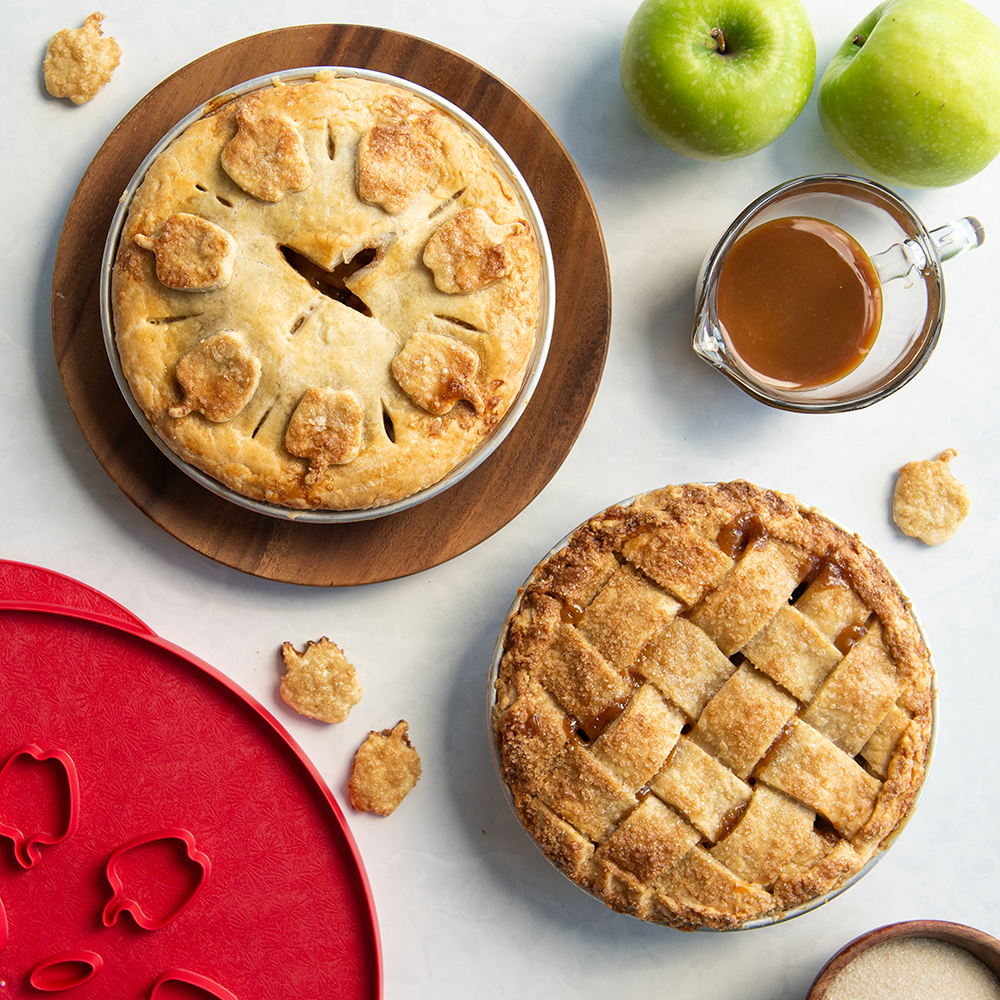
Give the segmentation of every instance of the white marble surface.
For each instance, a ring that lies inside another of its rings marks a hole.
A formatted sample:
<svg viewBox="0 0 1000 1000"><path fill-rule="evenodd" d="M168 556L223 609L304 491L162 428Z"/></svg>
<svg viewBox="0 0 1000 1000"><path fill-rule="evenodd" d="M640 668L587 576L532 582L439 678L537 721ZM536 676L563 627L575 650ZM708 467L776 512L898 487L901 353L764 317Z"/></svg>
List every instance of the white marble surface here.
<svg viewBox="0 0 1000 1000"><path fill-rule="evenodd" d="M90 104L78 108L46 97L39 78L44 45L55 29L80 24L90 9L64 0L6 0L0 59L4 103L0 176L0 407L0 556L47 566L105 591L163 635L213 664L270 707L316 763L344 809L370 876L382 934L386 998L604 995L800 999L826 959L855 935L886 922L915 918L951 919L1000 934L996 855L1000 765L995 719L1000 692L993 642L1000 599L1000 483L997 441L1000 358L1000 161L961 186L906 195L931 226L972 212L989 233L985 247L948 265L948 313L940 346L919 377L886 402L853 414L821 417L775 412L751 400L696 358L689 348L695 272L720 230L756 195L793 175L849 168L820 131L814 97L792 128L767 150L741 161L715 165L685 160L657 146L633 123L618 82L618 49L634 0L509 0L502 4L439 0L297 1L163 0L157 4L105 3L106 25L125 53L111 84ZM50 324L51 274L63 217L84 170L111 128L159 81L202 54L243 36L291 23L362 22L409 32L460 51L504 80L537 108L568 148L591 191L603 224L613 280L614 319L605 376L588 422L562 469L532 504L500 533L445 565L403 580L353 589L310 589L258 579L213 563L162 532L121 494L96 461L69 412L54 360ZM828 905L783 926L733 934L679 934L615 915L555 873L518 828L495 778L486 734L487 670L496 632L520 581L549 546L588 515L621 498L671 482L740 478L796 494L858 531L892 566L917 604L935 651L941 694L937 752L917 814L889 854L865 879ZM329 728L295 716L277 698L278 646L327 634L346 647L364 678L364 699L344 724ZM896 467L950 446L959 451L953 469L972 491L973 511L956 538L928 549L896 532L888 507ZM368 730L392 725L405 716L425 767L420 785L388 820L350 812L345 785L351 756ZM808 0L821 65L871 6L871 0ZM982 10L1000 21L1000 0L978 0Z"/></svg>

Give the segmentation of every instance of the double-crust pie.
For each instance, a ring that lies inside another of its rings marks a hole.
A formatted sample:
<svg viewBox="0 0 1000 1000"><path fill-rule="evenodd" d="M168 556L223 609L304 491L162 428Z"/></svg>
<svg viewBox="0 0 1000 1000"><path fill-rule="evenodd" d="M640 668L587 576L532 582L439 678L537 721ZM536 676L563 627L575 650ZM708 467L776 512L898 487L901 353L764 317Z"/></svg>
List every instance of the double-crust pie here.
<svg viewBox="0 0 1000 1000"><path fill-rule="evenodd" d="M727 929L776 919L844 886L892 837L908 815L923 779L932 733L933 670L921 629L893 577L873 551L820 513L786 496L740 481L726 484L673 486L608 509L577 529L563 546L534 570L506 624L492 710L498 765L518 818L543 851L566 875L617 911L674 927Z"/></svg>
<svg viewBox="0 0 1000 1000"><path fill-rule="evenodd" d="M155 431L179 457L241 495L290 507L347 510L381 506L412 495L444 478L500 421L522 385L536 336L539 301L539 255L524 208L487 148L450 116L408 91L385 82L319 72L313 80L272 84L233 100L193 122L155 158L130 204L111 277L111 307L121 368L136 401Z"/></svg>

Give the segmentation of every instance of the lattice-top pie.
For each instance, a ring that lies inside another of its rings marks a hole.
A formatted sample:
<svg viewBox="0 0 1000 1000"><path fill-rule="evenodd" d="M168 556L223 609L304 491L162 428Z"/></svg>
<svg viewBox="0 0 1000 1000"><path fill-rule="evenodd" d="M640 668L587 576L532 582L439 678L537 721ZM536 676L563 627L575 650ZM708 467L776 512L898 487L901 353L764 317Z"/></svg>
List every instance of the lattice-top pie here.
<svg viewBox="0 0 1000 1000"><path fill-rule="evenodd" d="M112 273L112 306L119 357L133 395L155 430L180 457L242 495L295 508L357 509L388 504L436 483L471 452L500 420L521 387L535 340L539 302L539 260L534 233L514 192L487 149L453 118L398 86L321 72L314 80L269 86L232 101L193 123L154 160L130 206Z"/></svg>
<svg viewBox="0 0 1000 1000"><path fill-rule="evenodd" d="M618 911L677 927L733 928L775 918L843 885L892 837L910 810L923 779L932 728L932 665L920 628L887 568L861 541L788 496L736 483L669 487L605 511L572 533L567 544L536 568L507 624L492 716L500 768L519 819L545 853L565 874Z"/></svg>

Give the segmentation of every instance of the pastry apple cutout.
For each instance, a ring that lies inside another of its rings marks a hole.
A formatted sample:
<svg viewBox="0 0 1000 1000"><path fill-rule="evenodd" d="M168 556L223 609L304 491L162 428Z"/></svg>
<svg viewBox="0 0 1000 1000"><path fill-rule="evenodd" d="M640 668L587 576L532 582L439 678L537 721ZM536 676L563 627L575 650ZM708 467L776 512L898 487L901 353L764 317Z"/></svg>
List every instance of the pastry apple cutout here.
<svg viewBox="0 0 1000 1000"><path fill-rule="evenodd" d="M358 193L364 202L381 205L389 214L397 214L408 206L427 182L435 161L435 153L431 144L414 123L405 122L398 124L377 123L362 136L358 149Z"/></svg>
<svg viewBox="0 0 1000 1000"><path fill-rule="evenodd" d="M206 338L181 358L176 369L177 380L186 395L183 402L168 409L171 418L179 419L197 411L211 422L220 423L230 420L244 408L256 391L261 374L261 362L252 352L241 334L228 330L223 330Z"/></svg>
<svg viewBox="0 0 1000 1000"><path fill-rule="evenodd" d="M201 890L211 870L211 863L208 856L196 848L193 835L187 830L174 828L136 837L115 850L107 863L106 876L114 894L103 910L103 924L108 927L114 926L123 912L129 912L137 925L145 930L157 930L167 925L189 907ZM183 853L178 847L177 840L183 845Z"/></svg>
<svg viewBox="0 0 1000 1000"><path fill-rule="evenodd" d="M293 413L285 436L285 446L291 454L309 460L310 464L305 482L314 483L319 479L327 466L349 464L359 455L364 442L364 414L360 400L353 391L322 387L307 389Z"/></svg>
<svg viewBox="0 0 1000 1000"><path fill-rule="evenodd" d="M154 253L156 276L165 287L187 292L208 291L226 287L231 279L238 248L231 235L224 229L210 221L189 213L177 213L166 220L156 238L139 232L134 235L135 244Z"/></svg>
<svg viewBox="0 0 1000 1000"><path fill-rule="evenodd" d="M257 103L251 98L237 115L238 131L225 147L221 156L221 165L233 181L248 193L264 202L277 203L288 194L303 191L312 183L312 170L299 131L285 115L262 113Z"/></svg>
<svg viewBox="0 0 1000 1000"><path fill-rule="evenodd" d="M421 331L410 338L393 361L391 367L394 378L415 404L435 415L447 414L459 400L470 402L478 414L483 412L485 404L476 382L480 367L480 357L471 347L449 337Z"/></svg>

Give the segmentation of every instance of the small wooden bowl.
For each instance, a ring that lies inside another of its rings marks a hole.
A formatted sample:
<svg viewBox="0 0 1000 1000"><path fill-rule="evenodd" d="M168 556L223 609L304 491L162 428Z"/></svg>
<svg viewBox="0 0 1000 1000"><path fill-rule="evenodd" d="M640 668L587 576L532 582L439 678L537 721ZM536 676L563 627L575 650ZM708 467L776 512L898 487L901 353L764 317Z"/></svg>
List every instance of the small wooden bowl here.
<svg viewBox="0 0 1000 1000"><path fill-rule="evenodd" d="M834 981L847 965L865 951L873 946L898 938L934 938L964 949L978 959L1000 979L1000 941L980 930L957 923L932 920L914 920L890 924L865 933L849 943L832 957L819 973L808 992L806 1000L823 1000Z"/></svg>

